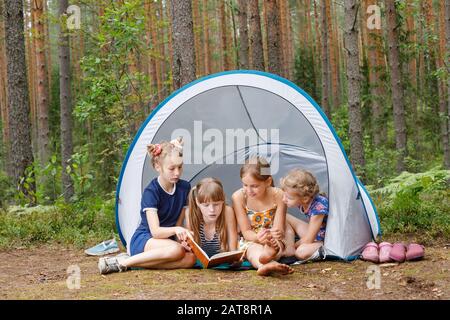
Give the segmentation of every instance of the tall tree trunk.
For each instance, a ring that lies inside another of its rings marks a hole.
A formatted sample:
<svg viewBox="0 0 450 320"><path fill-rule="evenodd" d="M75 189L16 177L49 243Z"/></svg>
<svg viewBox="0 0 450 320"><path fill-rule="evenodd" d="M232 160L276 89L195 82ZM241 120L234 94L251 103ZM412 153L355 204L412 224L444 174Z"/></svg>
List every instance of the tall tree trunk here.
<svg viewBox="0 0 450 320"><path fill-rule="evenodd" d="M171 67L173 66L173 36L172 38L173 32L172 25L171 20L172 22L172 16L171 7L170 3L167 3L166 6L167 14L167 18L169 22L168 25L169 25L168 40L169 60L170 64L169 71L172 75L172 71ZM173 92L174 88L173 87L173 81L171 81L170 84L170 92ZM167 0L169 2L174 0Z"/></svg>
<svg viewBox="0 0 450 320"><path fill-rule="evenodd" d="M163 57L160 56L159 46L158 41L158 33L159 33L156 15L156 3L151 0L149 8L150 12L149 15L151 26L152 51L154 58L152 62L154 67L154 81L156 81L156 85L157 91L158 101L162 101L163 97L163 86L161 74L161 66L160 61Z"/></svg>
<svg viewBox="0 0 450 320"><path fill-rule="evenodd" d="M294 44L292 25L291 10L289 4L289 2L287 2L286 13L286 31L287 37L286 35L287 47L287 78L291 80L293 79L294 65L295 56L294 53L294 49L293 42Z"/></svg>
<svg viewBox="0 0 450 320"><path fill-rule="evenodd" d="M174 89L177 89L186 84L194 80L196 76L195 63L194 39L193 28L191 2L190 0L180 0L176 1L171 1L171 6L173 35L173 44L174 54L172 70L173 76Z"/></svg>
<svg viewBox="0 0 450 320"><path fill-rule="evenodd" d="M247 10L247 0L238 0L238 11L239 33L239 68L244 69L249 69L249 44L248 33Z"/></svg>
<svg viewBox="0 0 450 320"><path fill-rule="evenodd" d="M280 27L279 11L277 7L277 0L265 0L266 7L267 23L267 35L268 57L268 71L280 75L284 74L281 67L282 50L280 47L281 43L280 34Z"/></svg>
<svg viewBox="0 0 450 320"><path fill-rule="evenodd" d="M448 61L448 57L450 52L450 1L446 1L445 12L445 19L446 41L446 61ZM446 64L447 72L447 129L449 132L450 128L450 75L450 64L448 63ZM450 159L446 158L445 159L445 167L450 170Z"/></svg>
<svg viewBox="0 0 450 320"><path fill-rule="evenodd" d="M331 10L332 2L330 1L325 1L326 5L326 13L328 32L329 61L330 67L331 89L331 96L329 108L331 113L332 109L337 107L336 103L338 94L338 74L336 58L336 48L335 33L334 29L337 27L333 26L332 8Z"/></svg>
<svg viewBox="0 0 450 320"><path fill-rule="evenodd" d="M153 48L153 36L154 32L153 30L154 26L153 21L153 0L145 0L145 4L146 28L146 44L148 48ZM158 93L157 79L156 72L156 63L153 50L149 53L147 66L148 66L147 72L149 79L150 93L152 97L157 97ZM152 109L156 106L156 99L152 98L152 101L150 107Z"/></svg>
<svg viewBox="0 0 450 320"><path fill-rule="evenodd" d="M8 176L13 176L12 172L11 165L8 152L9 138L8 109L7 91L6 70L5 40L4 19L4 13L3 0L0 3L0 111L2 127L2 134L3 150L0 151L4 156L4 169Z"/></svg>
<svg viewBox="0 0 450 320"><path fill-rule="evenodd" d="M382 70L384 69L384 60L380 58L383 55L382 50L382 35L381 30L377 28L369 29L368 40L368 50L369 78L371 97L372 121L373 143L378 147L384 143L386 138L386 125L384 117L383 97L385 96L381 79ZM367 0L367 6L375 5L376 0ZM362 20L367 21L367 18Z"/></svg>
<svg viewBox="0 0 450 320"><path fill-rule="evenodd" d="M263 50L262 39L261 27L259 11L259 5L258 0L249 0L248 3L249 27L249 31L250 35L249 38L249 42L251 53L251 68L257 70L265 71Z"/></svg>
<svg viewBox="0 0 450 320"><path fill-rule="evenodd" d="M7 65L8 99L9 108L8 111L10 146L9 152L12 166L13 180L14 184L18 185L21 192L28 197L29 202L32 206L36 204L35 192L36 188L34 181L29 181L27 186L20 181L26 174L27 168L33 165L33 156L31 148L31 138L29 112L30 108L29 103L27 75L25 53L24 22L24 10L22 5L22 1L12 0L5 0L5 37Z"/></svg>
<svg viewBox="0 0 450 320"><path fill-rule="evenodd" d="M65 168L71 165L69 161L73 152L72 127L72 102L70 82L71 77L70 72L70 51L68 31L65 22L66 10L68 6L68 0L59 0L59 15L60 19L59 28L59 70L60 92L60 115L61 137L62 176L62 184L64 199L68 202L74 194L74 187L70 175Z"/></svg>
<svg viewBox="0 0 450 320"><path fill-rule="evenodd" d="M439 109L441 125L441 130L442 142L444 154L444 165L446 168L450 168L450 159L449 136L448 102L450 98L446 96L448 92L447 84L445 79L439 79ZM446 67L445 62L449 63L448 58L446 61L446 53L448 54L450 51L446 51L446 5L444 0L439 1L440 6L439 15L439 60L438 58L439 63L438 67L444 71ZM447 16L447 25L449 22ZM449 2L447 0L447 8ZM449 74L446 75L449 77Z"/></svg>
<svg viewBox="0 0 450 320"><path fill-rule="evenodd" d="M275 8L278 16L278 21L277 26L279 30L279 39L277 45L279 47L280 57L279 59L280 63L280 75L287 78L288 57L287 48L287 33L286 10L286 5L287 1L272 1L275 3L275 7L278 4L278 11L276 7ZM269 11L272 11L268 8L267 12L268 22L268 31L271 26ZM268 52L270 52L270 47L268 47ZM270 64L270 57L269 62Z"/></svg>
<svg viewBox="0 0 450 320"><path fill-rule="evenodd" d="M396 148L398 152L397 171L401 172L405 170L405 158L407 154L407 136L406 131L405 108L404 104L400 70L401 70L399 51L399 38L397 24L397 15L395 5L395 0L385 0L386 12L387 12L388 44L388 53L391 76L392 97L393 103L394 121L396 145Z"/></svg>
<svg viewBox="0 0 450 320"><path fill-rule="evenodd" d="M201 40L201 23L199 7L199 0L192 0L193 19L194 41L195 50L196 56L196 68L197 76L200 76L204 74L201 61L204 59L202 59Z"/></svg>
<svg viewBox="0 0 450 320"><path fill-rule="evenodd" d="M349 115L350 157L353 165L358 175L363 175L365 162L363 143L362 120L361 114L360 91L360 86L361 80L359 64L358 33L358 22L357 24L358 6L356 0L345 0L345 48L347 53L346 58L348 89Z"/></svg>
<svg viewBox="0 0 450 320"><path fill-rule="evenodd" d="M202 9L203 31L203 45L204 67L204 74L207 75L211 73L210 47L209 44L210 39L209 34L209 27L208 6L208 0L203 0L202 5Z"/></svg>
<svg viewBox="0 0 450 320"><path fill-rule="evenodd" d="M314 33L316 37L315 44L315 54L317 57L318 68L317 69L318 71L321 70L321 75L320 76L316 76L316 95L319 95L318 91L321 86L323 82L324 81L320 78L323 74L322 67L323 69L322 61L323 57L322 48L322 39L320 30L319 25L319 17L318 12L317 5L315 0L313 0L314 14L314 28L315 32Z"/></svg>
<svg viewBox="0 0 450 320"><path fill-rule="evenodd" d="M32 0L32 12L34 16L34 30L33 35L36 46L36 70L37 92L37 104L38 126L38 134L37 138L38 142L38 154L39 160L42 166L46 165L49 159L50 153L50 148L49 141L50 137L49 126L49 88L47 68L45 33L44 22L45 24L44 9L44 0Z"/></svg>
<svg viewBox="0 0 450 320"><path fill-rule="evenodd" d="M232 37L233 44L231 45L233 54L233 64L232 68L234 69L238 69L240 68L239 57L239 48L237 32L236 13L236 8L233 4L233 0L230 0L228 4L230 9L231 16L232 30L232 34L230 38Z"/></svg>
<svg viewBox="0 0 450 320"><path fill-rule="evenodd" d="M329 97L330 89L330 79L331 73L329 61L329 37L328 33L329 31L327 13L328 15L327 7L329 7L329 0L323 0L321 11L322 15L321 19L322 23L321 27L322 29L322 107L327 116L327 117L331 119L331 113Z"/></svg>
<svg viewBox="0 0 450 320"><path fill-rule="evenodd" d="M32 10L31 5L32 0L24 2L25 30L25 42L28 76L28 88L30 104L31 135L33 155L39 154L38 139L38 123L37 96L36 57L37 53L36 46L36 40L33 35L33 29L35 17Z"/></svg>
<svg viewBox="0 0 450 320"><path fill-rule="evenodd" d="M165 36L166 32L165 27L165 21L164 12L163 8L162 1L158 1L159 6L158 7L158 21L157 25L158 25L159 48L159 54L161 58L159 59L161 74L161 78L163 85L163 91L162 93L163 97L167 96L166 92L167 88L165 84L167 83L167 75L166 56L167 58L166 51ZM192 15L191 20L192 22ZM172 2L174 1L169 1Z"/></svg>
<svg viewBox="0 0 450 320"><path fill-rule="evenodd" d="M230 70L231 63L229 53L228 42L227 19L225 4L226 3L222 0L223 1L219 1L219 6L218 10L219 10L220 32L220 38L222 58L221 68L223 71L226 70Z"/></svg>

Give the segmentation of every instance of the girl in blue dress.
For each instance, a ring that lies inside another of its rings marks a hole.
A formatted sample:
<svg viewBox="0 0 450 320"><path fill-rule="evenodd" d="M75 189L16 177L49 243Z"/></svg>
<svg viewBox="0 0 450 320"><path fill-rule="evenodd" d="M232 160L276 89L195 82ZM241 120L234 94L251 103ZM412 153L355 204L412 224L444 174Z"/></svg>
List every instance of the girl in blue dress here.
<svg viewBox="0 0 450 320"><path fill-rule="evenodd" d="M153 179L145 189L141 199L141 222L131 239L129 251L132 256L123 255L107 258L100 258L98 266L101 274L125 271L131 267L136 267L154 269L190 268L195 264L196 258L188 248L176 240L183 242L186 238L189 231L182 226L190 188L189 182L180 179L183 171L182 144L181 138L168 142L147 145L153 168L159 173L158 177Z"/></svg>

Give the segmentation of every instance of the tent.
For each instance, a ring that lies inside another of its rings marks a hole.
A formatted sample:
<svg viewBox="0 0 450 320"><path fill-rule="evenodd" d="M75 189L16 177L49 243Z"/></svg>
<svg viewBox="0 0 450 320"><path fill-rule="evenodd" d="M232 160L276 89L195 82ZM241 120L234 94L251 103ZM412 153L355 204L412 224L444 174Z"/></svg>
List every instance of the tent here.
<svg viewBox="0 0 450 320"><path fill-rule="evenodd" d="M269 160L275 184L291 169L299 167L310 171L317 177L321 190L328 195L330 208L324 247L328 257L347 260L356 259L365 244L380 235L381 231L376 209L367 191L353 171L342 145L331 124L316 102L306 93L290 81L272 74L256 71L239 70L214 74L197 80L179 89L162 102L143 123L129 149L121 170L116 195L116 221L122 242L126 247L140 221L140 205L141 195L145 187L156 175L146 151L147 144L184 136L184 170L182 178L194 184L204 177L211 176L219 178L223 183L228 199L234 191L241 187L239 170L243 162L250 156L258 154Z"/></svg>

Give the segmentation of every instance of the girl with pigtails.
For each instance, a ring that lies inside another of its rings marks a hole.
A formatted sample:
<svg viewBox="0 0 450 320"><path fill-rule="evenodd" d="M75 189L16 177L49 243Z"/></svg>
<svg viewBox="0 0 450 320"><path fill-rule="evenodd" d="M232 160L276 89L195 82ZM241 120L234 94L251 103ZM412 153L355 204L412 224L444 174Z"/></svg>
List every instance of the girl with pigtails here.
<svg viewBox="0 0 450 320"><path fill-rule="evenodd" d="M155 269L191 268L196 262L195 256L185 244L185 241L189 231L181 226L184 219L190 188L189 182L180 179L183 171L182 139L178 138L169 142L164 141L158 144L151 144L147 146L153 168L160 174L151 181L142 194L140 216L141 214L141 222L132 237L129 246L131 257L126 254L119 255L115 257L100 258L98 265L101 274L125 271L132 267Z"/></svg>

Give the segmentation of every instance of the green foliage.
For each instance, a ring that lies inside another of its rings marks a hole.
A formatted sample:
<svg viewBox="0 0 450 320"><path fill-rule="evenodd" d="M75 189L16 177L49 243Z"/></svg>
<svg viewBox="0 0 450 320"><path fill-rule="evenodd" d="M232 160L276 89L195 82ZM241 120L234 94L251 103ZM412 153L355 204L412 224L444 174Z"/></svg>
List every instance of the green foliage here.
<svg viewBox="0 0 450 320"><path fill-rule="evenodd" d="M74 113L81 131L85 133L77 145L89 144L91 148L80 148L74 156L73 161L84 161L89 158L89 170L103 173L96 176L95 183L88 186L99 190L109 191L114 188L116 178L119 172L119 166L136 130L135 123L140 123L144 116L146 102L150 99L148 80L144 74L132 70L130 66L139 63L140 56L149 50L144 42L142 36L145 32L144 13L141 0L126 1L122 6L108 6L105 10L105 14L101 18L98 32L93 37L93 46L90 52L84 56L80 63L83 72L82 93L76 104ZM87 189L86 179L92 182L92 178L81 173L78 181L83 192Z"/></svg>
<svg viewBox="0 0 450 320"><path fill-rule="evenodd" d="M295 58L294 75L294 82L314 99L317 101L320 101L320 91L317 85L317 80L316 76L319 70L316 70L312 50L306 47L299 47L296 52Z"/></svg>
<svg viewBox="0 0 450 320"><path fill-rule="evenodd" d="M74 245L80 248L99 242L112 237L115 229L114 208L114 198L110 197L107 201L97 197L98 198L87 198L74 204L67 204L58 200L54 206L25 208L23 207L12 207L7 210L0 210L0 249L31 245L43 243L54 242L69 245Z"/></svg>
<svg viewBox="0 0 450 320"><path fill-rule="evenodd" d="M404 172L398 176L390 180L384 187L372 190L371 193L380 214L380 219L386 234L401 233L416 233L425 238L429 239L439 236L450 239L450 190L449 186L450 176L450 170L443 170L437 167L422 173L415 173Z"/></svg>

